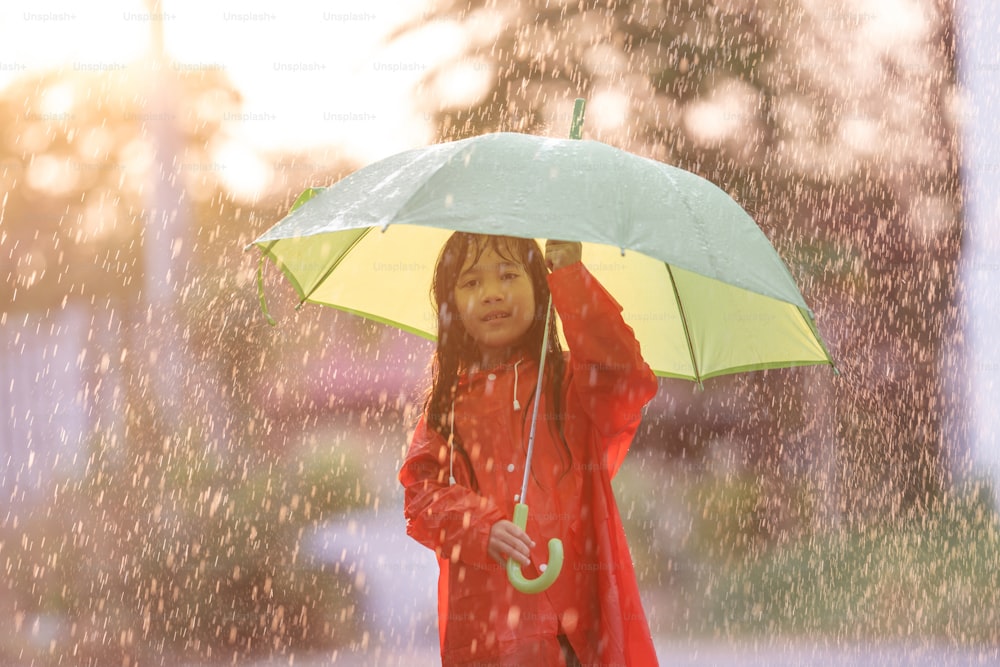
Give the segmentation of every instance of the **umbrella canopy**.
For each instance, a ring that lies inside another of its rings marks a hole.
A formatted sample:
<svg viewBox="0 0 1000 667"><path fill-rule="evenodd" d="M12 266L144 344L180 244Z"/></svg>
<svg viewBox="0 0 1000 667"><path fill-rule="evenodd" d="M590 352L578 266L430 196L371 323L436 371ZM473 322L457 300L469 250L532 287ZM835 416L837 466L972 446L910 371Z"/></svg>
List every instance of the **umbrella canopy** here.
<svg viewBox="0 0 1000 667"><path fill-rule="evenodd" d="M495 133L403 152L367 166L326 189L308 191L289 215L253 242L283 271L304 302L316 302L385 322L433 339L437 320L428 295L437 254L452 231L581 241L586 266L621 303L625 320L633 327L648 365L659 375L700 381L723 374L771 368L832 363L808 308L784 263L751 217L726 193L698 175L591 140L555 139L515 133Z"/></svg>

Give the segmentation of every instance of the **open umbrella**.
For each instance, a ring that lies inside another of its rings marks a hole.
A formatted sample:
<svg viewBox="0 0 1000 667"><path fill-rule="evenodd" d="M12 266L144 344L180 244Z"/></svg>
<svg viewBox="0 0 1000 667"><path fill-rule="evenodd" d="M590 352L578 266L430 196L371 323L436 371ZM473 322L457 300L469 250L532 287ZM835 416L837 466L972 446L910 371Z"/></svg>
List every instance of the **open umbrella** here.
<svg viewBox="0 0 1000 667"><path fill-rule="evenodd" d="M642 346L644 357L657 375L697 381L730 373L801 365L832 364L810 312L784 263L749 215L723 191L695 174L593 141L553 139L514 133L496 133L404 152L371 165L322 190L253 242L283 271L303 302L319 303L364 316L433 339L437 320L426 294L437 253L452 230L582 241L587 268L614 294Z"/></svg>
<svg viewBox="0 0 1000 667"><path fill-rule="evenodd" d="M427 298L435 257L449 235L458 231L583 242L586 266L623 306L623 317L634 330L648 364L657 375L702 381L723 374L772 368L833 363L808 308L783 261L750 216L726 192L693 173L623 151L597 141L556 139L516 133L494 133L403 152L365 167L328 188L307 190L299 199L290 214L253 242L271 261L283 271L303 302L320 303L390 324L431 339L438 319ZM582 104L578 101L574 134L582 121ZM554 579L559 569L551 565L541 578Z"/></svg>

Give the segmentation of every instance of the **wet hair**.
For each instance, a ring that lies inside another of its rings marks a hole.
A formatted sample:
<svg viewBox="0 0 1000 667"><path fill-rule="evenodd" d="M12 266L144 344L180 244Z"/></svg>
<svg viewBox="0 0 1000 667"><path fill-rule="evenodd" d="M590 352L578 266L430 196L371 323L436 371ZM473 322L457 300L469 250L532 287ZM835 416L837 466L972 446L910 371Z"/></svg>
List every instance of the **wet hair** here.
<svg viewBox="0 0 1000 667"><path fill-rule="evenodd" d="M461 374L471 369L479 362L481 355L477 343L467 332L459 316L454 294L459 275L471 255L474 265L487 249L491 249L506 261L522 265L532 285L535 301L535 311L532 323L515 350L538 362L544 333L549 293L544 255L535 240L516 237L455 232L442 247L434 271L430 294L432 304L438 315L438 335L436 348L431 364L431 384L425 400L424 412L428 427L441 435L446 442L451 436L451 413ZM570 468L572 456L565 440L562 416L562 385L565 368L565 360L553 316L550 323L543 390L546 394L547 411L555 419L540 419L548 424L561 444L567 459L566 471ZM478 490L478 484L468 455L456 433L453 442L455 450L467 465L474 488ZM522 433L527 434L524 425L532 412L535 389L522 412Z"/></svg>

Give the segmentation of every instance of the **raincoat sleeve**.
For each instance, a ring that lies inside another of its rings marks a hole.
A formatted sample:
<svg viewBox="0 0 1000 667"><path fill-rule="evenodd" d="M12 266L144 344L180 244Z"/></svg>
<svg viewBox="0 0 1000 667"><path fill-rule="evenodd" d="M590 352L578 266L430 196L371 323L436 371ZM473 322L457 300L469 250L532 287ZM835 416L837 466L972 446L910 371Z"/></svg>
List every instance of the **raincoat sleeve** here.
<svg viewBox="0 0 1000 667"><path fill-rule="evenodd" d="M507 517L491 500L478 494L461 483L449 484L448 446L441 436L428 428L423 416L418 423L407 455L398 477L405 490L404 509L407 534L434 551L439 558L483 566L496 565L487 552L490 531L494 523Z"/></svg>
<svg viewBox="0 0 1000 667"><path fill-rule="evenodd" d="M618 469L641 419L641 410L657 391L656 377L643 359L633 331L622 318L620 305L586 268L581 261L549 273L548 279L554 305L560 317L569 348L570 388L608 445L608 461L612 474Z"/></svg>

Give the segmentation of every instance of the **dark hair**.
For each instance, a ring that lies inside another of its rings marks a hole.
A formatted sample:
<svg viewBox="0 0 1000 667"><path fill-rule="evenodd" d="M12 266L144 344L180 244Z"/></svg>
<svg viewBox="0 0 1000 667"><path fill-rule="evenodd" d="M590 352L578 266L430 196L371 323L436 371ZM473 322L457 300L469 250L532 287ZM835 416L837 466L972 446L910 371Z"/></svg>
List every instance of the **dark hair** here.
<svg viewBox="0 0 1000 667"><path fill-rule="evenodd" d="M438 315L438 333L436 349L431 364L431 385L425 400L424 410L428 427L440 434L446 442L452 435L450 417L460 375L475 365L480 360L480 351L475 341L466 331L459 315L453 292L460 273L471 253L474 264L487 249L492 249L505 260L522 264L532 285L535 299L535 312L531 325L522 338L518 351L539 362L544 333L549 293L544 255L535 240L516 237L455 232L443 246L435 266L430 293L432 304ZM545 374L546 380L543 384L548 406L545 411L555 415L555 420L547 420L550 430L555 423L557 436L571 462L571 453L565 441L562 419L562 385L565 363L554 317L550 321ZM474 487L479 487L468 456L459 438L452 440L456 451L466 461ZM522 412L522 420L532 413L530 401Z"/></svg>

